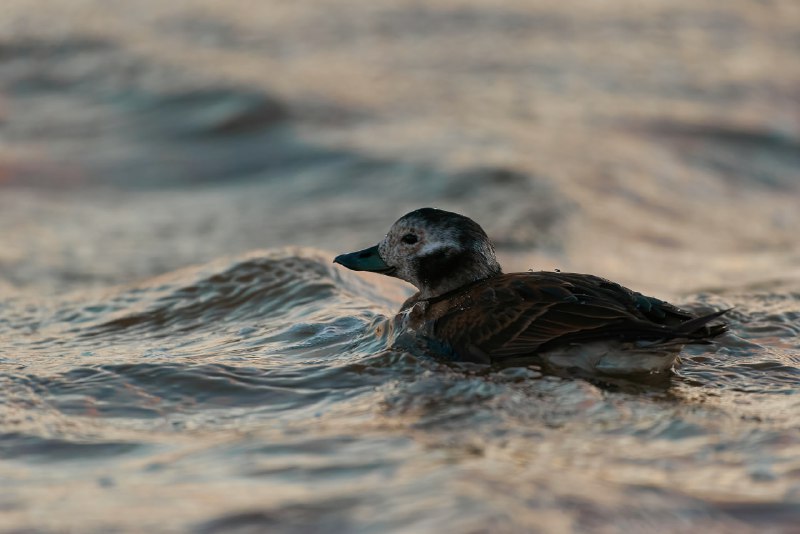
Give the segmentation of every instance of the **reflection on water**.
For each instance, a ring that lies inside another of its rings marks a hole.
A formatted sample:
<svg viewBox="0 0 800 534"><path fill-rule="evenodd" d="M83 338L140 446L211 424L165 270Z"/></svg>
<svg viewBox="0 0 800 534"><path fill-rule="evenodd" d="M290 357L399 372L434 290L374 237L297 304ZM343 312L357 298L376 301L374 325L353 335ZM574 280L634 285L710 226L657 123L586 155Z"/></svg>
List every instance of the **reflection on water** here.
<svg viewBox="0 0 800 534"><path fill-rule="evenodd" d="M334 14L298 3L137 2L138 7L55 0L46 13L22 0L9 3L0 26L0 258L0 531L380 532L793 531L800 520L800 259L796 122L784 111L797 103L792 1L760 5L734 0L710 13L685 0L634 16L624 2L608 2L578 13L565 6L386 5L349 0ZM536 366L497 368L441 362L399 337L393 318L409 289L391 280L343 271L331 264L333 253L368 246L398 215L431 204L468 213L487 228L509 270L561 268L601 274L699 311L730 307L731 332L714 345L687 348L674 375L652 381L588 380L544 374Z"/></svg>

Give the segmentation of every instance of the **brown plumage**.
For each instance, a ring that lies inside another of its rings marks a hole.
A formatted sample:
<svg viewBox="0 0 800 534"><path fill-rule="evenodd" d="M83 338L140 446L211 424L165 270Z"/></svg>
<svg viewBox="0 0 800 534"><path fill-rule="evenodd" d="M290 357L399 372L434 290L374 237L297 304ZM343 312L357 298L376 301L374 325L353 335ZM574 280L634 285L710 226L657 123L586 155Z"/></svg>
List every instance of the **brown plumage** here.
<svg viewBox="0 0 800 534"><path fill-rule="evenodd" d="M643 342L662 343L675 342L703 342L725 332L725 325L708 326L707 323L723 313L719 312L699 318L670 304L632 291L620 285L592 275L568 273L532 272L499 275L431 299L410 298L401 309L409 311L409 325L445 342L462 360L487 363L523 356L545 353L563 346L603 341L618 343Z"/></svg>
<svg viewBox="0 0 800 534"><path fill-rule="evenodd" d="M400 310L407 328L428 339L454 360L484 363L496 363L523 358L533 358L552 365L574 367L593 372L616 374L662 371L672 366L684 343L705 343L726 331L725 325L708 325L727 310L699 317L653 297L648 297L594 275L554 272L534 272L502 274L488 238L476 223L458 214L423 207L401 218L377 247L338 257L335 261L355 270L371 270L399 277L416 285L421 290L406 302Z"/></svg>

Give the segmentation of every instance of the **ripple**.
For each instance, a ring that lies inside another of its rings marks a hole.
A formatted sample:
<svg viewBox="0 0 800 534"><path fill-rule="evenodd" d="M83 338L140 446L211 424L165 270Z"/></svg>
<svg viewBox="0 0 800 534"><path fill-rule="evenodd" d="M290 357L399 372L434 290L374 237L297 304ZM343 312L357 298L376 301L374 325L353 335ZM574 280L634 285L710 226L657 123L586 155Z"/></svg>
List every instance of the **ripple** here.
<svg viewBox="0 0 800 534"><path fill-rule="evenodd" d="M400 510L373 523L376 529L417 523L412 513L422 495L458 512L464 527L491 516L495 492L503 492L505 503L537 486L550 500L535 504L559 516L576 501L583 511L569 516L584 525L611 511L636 528L650 524L624 511L632 493L640 495L642 484L665 502L636 500L645 515L664 518L678 510L708 517L712 525L726 524L730 502L707 497L720 477L733 477L736 496L747 499L755 482L762 498L788 521L782 502L797 475L791 459L799 452L796 438L800 355L796 347L798 294L762 291L697 296L690 307L697 309L733 304L730 333L715 345L688 347L676 375L657 382L589 381L567 376L548 376L536 367L492 367L439 361L418 344L404 342L402 325L391 319L400 299L357 276L335 270L326 254L304 249L280 249L224 259L89 296L71 295L42 304L13 298L4 302L0 333L14 342L6 346L0 364L0 416L5 432L0 438L2 453L46 483L45 464L68 461L78 470L95 469L105 460L126 459L113 474L101 470L91 479L96 490L119 492L134 480L150 480L153 491L167 499L186 480L226 505L193 524L196 531L306 528L323 521L344 525L365 525L352 514L360 507L391 499ZM762 524L763 510L757 507L736 517L746 524ZM513 524L534 524L525 504ZM458 523L446 514L428 520L441 527ZM246 484L232 503L230 484ZM313 501L303 500L309 483L317 489Z"/></svg>
<svg viewBox="0 0 800 534"><path fill-rule="evenodd" d="M135 443L99 441L95 440L78 441L54 438L46 438L18 433L2 433L0 437L0 453L7 460L23 459L35 462L51 462L88 459L96 461L109 457L115 457L136 451L142 446Z"/></svg>

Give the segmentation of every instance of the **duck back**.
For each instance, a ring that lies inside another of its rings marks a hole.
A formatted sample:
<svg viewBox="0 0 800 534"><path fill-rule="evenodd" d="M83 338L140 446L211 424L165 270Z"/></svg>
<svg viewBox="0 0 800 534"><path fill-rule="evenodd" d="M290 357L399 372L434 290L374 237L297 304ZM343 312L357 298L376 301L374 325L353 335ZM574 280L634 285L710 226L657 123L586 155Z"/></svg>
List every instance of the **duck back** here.
<svg viewBox="0 0 800 534"><path fill-rule="evenodd" d="M403 306L416 328L446 345L455 359L484 363L499 363L524 357L534 357L544 362L561 367L577 367L588 371L609 374L623 374L662 371L671 368L684 343L706 343L726 330L724 325L708 326L709 322L728 310L701 317L656 298L647 296L597 276L573 273L547 272L528 272L500 275L476 282L452 292L429 299L412 298Z"/></svg>

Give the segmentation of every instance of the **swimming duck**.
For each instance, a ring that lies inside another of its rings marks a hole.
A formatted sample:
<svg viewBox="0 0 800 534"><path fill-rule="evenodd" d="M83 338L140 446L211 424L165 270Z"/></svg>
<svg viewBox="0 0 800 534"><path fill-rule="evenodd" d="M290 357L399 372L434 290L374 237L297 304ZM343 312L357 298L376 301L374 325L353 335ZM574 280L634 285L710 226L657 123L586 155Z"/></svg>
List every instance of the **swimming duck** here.
<svg viewBox="0 0 800 534"><path fill-rule="evenodd" d="M363 250L337 256L334 262L352 270L376 272L401 279L415 286L419 291L404 303L398 315L414 333L428 338L453 360L498 364L531 358L545 365L610 375L663 372L671 368L685 343L706 343L727 330L724 324L708 325L728 310L698 316L654 297L649 297L594 275L545 271L504 274L496 259L494 249L486 233L476 222L460 214L432 208L421 208L406 214L397 221L379 244Z"/></svg>

